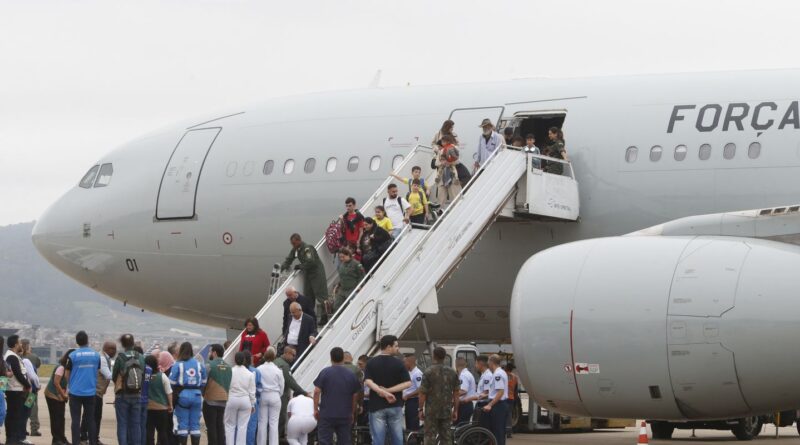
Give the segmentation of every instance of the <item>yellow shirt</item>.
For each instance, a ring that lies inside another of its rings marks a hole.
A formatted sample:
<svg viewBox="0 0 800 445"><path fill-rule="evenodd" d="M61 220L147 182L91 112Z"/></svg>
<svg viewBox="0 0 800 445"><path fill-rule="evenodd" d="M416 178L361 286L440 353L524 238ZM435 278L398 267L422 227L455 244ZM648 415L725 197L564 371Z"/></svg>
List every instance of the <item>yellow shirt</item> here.
<svg viewBox="0 0 800 445"><path fill-rule="evenodd" d="M393 231L393 226L391 220L387 217L382 218L384 219L379 219L375 218L375 221L378 226L391 233L392 229Z"/></svg>
<svg viewBox="0 0 800 445"><path fill-rule="evenodd" d="M425 193L421 190L417 193L411 191L407 199L412 209L412 216L420 215L425 213L425 207L429 204Z"/></svg>

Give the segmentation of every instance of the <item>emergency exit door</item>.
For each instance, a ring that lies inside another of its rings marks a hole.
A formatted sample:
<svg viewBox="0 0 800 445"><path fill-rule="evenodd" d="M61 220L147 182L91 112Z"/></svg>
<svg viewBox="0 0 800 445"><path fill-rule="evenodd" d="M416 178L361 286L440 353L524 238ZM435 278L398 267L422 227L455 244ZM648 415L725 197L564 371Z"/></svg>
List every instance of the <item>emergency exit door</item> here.
<svg viewBox="0 0 800 445"><path fill-rule="evenodd" d="M210 149L222 128L212 128L192 130L186 132L174 150L163 173L157 200L156 219L190 219L195 217L196 207L197 187L202 169Z"/></svg>

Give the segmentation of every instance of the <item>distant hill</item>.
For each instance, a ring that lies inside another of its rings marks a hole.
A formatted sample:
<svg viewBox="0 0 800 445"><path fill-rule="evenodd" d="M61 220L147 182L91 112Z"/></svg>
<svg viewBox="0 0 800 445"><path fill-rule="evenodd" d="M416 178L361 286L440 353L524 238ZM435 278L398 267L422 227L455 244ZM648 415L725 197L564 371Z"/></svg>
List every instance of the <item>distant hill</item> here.
<svg viewBox="0 0 800 445"><path fill-rule="evenodd" d="M0 321L20 321L30 324L37 324L46 327L73 330L77 328L101 332L123 332L156 334L161 333L168 335L171 329L193 332L201 332L206 336L217 336L224 339L224 331L178 320L130 307L125 307L119 302L96 292L74 281L53 267L40 256L31 242L31 233L34 223L30 222L0 227Z"/></svg>

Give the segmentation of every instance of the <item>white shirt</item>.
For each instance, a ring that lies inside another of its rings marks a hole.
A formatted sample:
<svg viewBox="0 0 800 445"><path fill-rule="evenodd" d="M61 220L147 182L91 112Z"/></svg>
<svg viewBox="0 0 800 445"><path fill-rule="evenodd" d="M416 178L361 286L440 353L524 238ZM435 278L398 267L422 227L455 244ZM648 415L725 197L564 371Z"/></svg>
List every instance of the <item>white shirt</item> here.
<svg viewBox="0 0 800 445"><path fill-rule="evenodd" d="M292 414L292 417L313 417L314 413L314 403L311 397L300 395L289 400L287 407L287 412Z"/></svg>
<svg viewBox="0 0 800 445"><path fill-rule="evenodd" d="M464 395L460 396L460 400L463 401L468 398L474 396L476 393L476 383L473 375L468 368L464 368L459 375L460 387L461 390L465 391Z"/></svg>
<svg viewBox="0 0 800 445"><path fill-rule="evenodd" d="M499 366L492 375L491 384L489 394L489 398L490 400L494 398L499 390L503 390L503 394L500 401L507 400L508 392L508 377L505 371Z"/></svg>
<svg viewBox="0 0 800 445"><path fill-rule="evenodd" d="M302 320L302 316L300 319L295 319L293 316L288 331L286 342L290 345L298 345L298 339Z"/></svg>
<svg viewBox="0 0 800 445"><path fill-rule="evenodd" d="M387 196L382 204L386 210L386 215L391 221L394 229L403 229L405 225L404 219L406 211L411 207L406 199L398 194L397 198L392 199ZM400 204L397 203L399 198Z"/></svg>
<svg viewBox="0 0 800 445"><path fill-rule="evenodd" d="M166 374L162 372L161 374L162 378L162 385L165 391L166 395L170 395L173 393L172 386L169 380L169 378Z"/></svg>
<svg viewBox="0 0 800 445"><path fill-rule="evenodd" d="M23 367L24 365L26 371L28 380L32 387L38 389L41 387L39 379L34 367L29 359L25 358L26 359L22 359Z"/></svg>
<svg viewBox="0 0 800 445"><path fill-rule="evenodd" d="M488 159L499 147L505 143L503 137L498 133L493 130L488 142L482 133L479 137L479 143L477 155L477 161L480 166L484 165Z"/></svg>
<svg viewBox="0 0 800 445"><path fill-rule="evenodd" d="M110 360L107 354L101 351L101 358L100 371L99 371L101 375L105 380L110 381L112 377L112 372L109 366ZM167 379L168 381L168 376Z"/></svg>
<svg viewBox="0 0 800 445"><path fill-rule="evenodd" d="M417 367L415 366L409 373L410 376L411 386L403 390L403 396L407 396L407 395L419 390L422 381L423 375L422 371Z"/></svg>
<svg viewBox="0 0 800 445"><path fill-rule="evenodd" d="M491 370L487 368L483 373L480 378L479 382L477 384L477 392L480 393L489 392L491 388L492 374Z"/></svg>
<svg viewBox="0 0 800 445"><path fill-rule="evenodd" d="M254 405L256 400L256 389L255 374L249 371L246 367L237 365L232 368L232 372L231 381L228 393L229 397L248 397L252 406Z"/></svg>
<svg viewBox="0 0 800 445"><path fill-rule="evenodd" d="M261 375L261 381L262 393L271 392L283 393L285 384L282 370L271 362L266 362L257 368Z"/></svg>

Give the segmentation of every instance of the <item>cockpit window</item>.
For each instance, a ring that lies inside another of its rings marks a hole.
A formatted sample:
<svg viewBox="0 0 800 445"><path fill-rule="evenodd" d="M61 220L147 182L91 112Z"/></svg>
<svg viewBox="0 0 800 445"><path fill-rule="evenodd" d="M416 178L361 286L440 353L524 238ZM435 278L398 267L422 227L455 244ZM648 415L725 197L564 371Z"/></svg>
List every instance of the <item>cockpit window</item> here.
<svg viewBox="0 0 800 445"><path fill-rule="evenodd" d="M113 166L111 163L107 163L101 165L99 172L96 183L95 182L95 187L104 187L109 185L113 174Z"/></svg>
<svg viewBox="0 0 800 445"><path fill-rule="evenodd" d="M99 165L95 165L88 171L80 181L79 186L83 188L91 188L94 183L97 174L100 167Z"/></svg>

